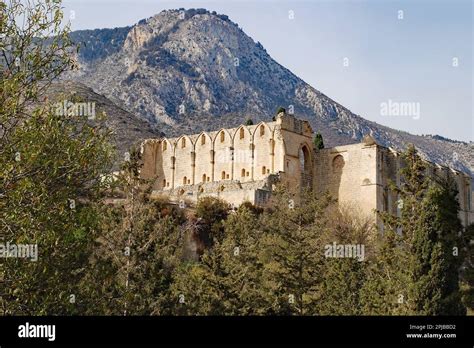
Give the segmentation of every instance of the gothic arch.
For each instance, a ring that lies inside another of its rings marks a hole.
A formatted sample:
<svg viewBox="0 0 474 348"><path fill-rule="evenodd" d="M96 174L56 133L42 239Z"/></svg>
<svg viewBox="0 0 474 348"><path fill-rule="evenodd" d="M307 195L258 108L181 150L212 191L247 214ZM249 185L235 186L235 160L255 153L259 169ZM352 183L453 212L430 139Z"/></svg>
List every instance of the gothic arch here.
<svg viewBox="0 0 474 348"><path fill-rule="evenodd" d="M224 172L226 173L226 179L233 179L233 141L232 136L229 131L225 129L222 129L215 133L215 136L213 142L214 165L213 174L214 181L221 180L221 173Z"/></svg>
<svg viewBox="0 0 474 348"><path fill-rule="evenodd" d="M252 180L253 152L252 139L252 135L248 127L241 125L235 131L233 137L233 177L241 181L248 181ZM244 170L244 175L241 174Z"/></svg>
<svg viewBox="0 0 474 348"><path fill-rule="evenodd" d="M159 151L156 164L157 168L158 181L160 185L163 189L169 189L173 187L174 173L173 165L174 151L174 144L166 138L162 138L160 142Z"/></svg>
<svg viewBox="0 0 474 348"><path fill-rule="evenodd" d="M179 137L178 137L175 142L175 152L176 154L176 150L181 149L193 150L194 148L194 144L191 138L187 135L183 135Z"/></svg>
<svg viewBox="0 0 474 348"><path fill-rule="evenodd" d="M264 122L260 122L254 127L252 136L254 151L253 175L253 180L263 180L268 174L273 173L275 167L274 163L275 157L275 147L272 130L268 124ZM263 167L265 167L265 175L263 172Z"/></svg>
<svg viewBox="0 0 474 348"><path fill-rule="evenodd" d="M252 134L250 130L247 126L243 125L240 125L235 131L232 137L232 139L235 145L236 140L238 141L242 138L240 137L241 133L241 130L243 130L244 136L243 140L244 140L250 143L250 141L252 138Z"/></svg>
<svg viewBox="0 0 474 348"><path fill-rule="evenodd" d="M256 137L264 136L269 135L271 139L272 137L273 139L273 132L269 125L265 122L263 121L260 121L255 127L253 131L252 137L255 142ZM260 127L263 127L264 131L263 136L260 131L262 128Z"/></svg>
<svg viewBox="0 0 474 348"><path fill-rule="evenodd" d="M194 148L195 154L195 183L203 182L210 182L213 178L212 174L214 165L213 160L213 140L209 134L203 131L196 139Z"/></svg>
<svg viewBox="0 0 474 348"><path fill-rule="evenodd" d="M213 144L213 140L209 133L205 132L201 132L196 139L194 146L195 150L197 150L199 146L206 145L207 145L207 143ZM203 139L205 139L204 142L203 144Z"/></svg>
<svg viewBox="0 0 474 348"><path fill-rule="evenodd" d="M215 131L215 135L213 139L213 144L216 145L220 143L231 144L228 146L232 146L232 139L233 139L232 135L227 129L223 128L222 128L216 132ZM225 136L224 140L225 141L221 142L221 133L224 132Z"/></svg>
<svg viewBox="0 0 474 348"><path fill-rule="evenodd" d="M194 152L194 144L189 136L183 135L176 139L175 144L175 164L174 179L175 187L187 184L194 184L194 176L192 162L192 155ZM184 182L184 178L186 178L186 183Z"/></svg>
<svg viewBox="0 0 474 348"><path fill-rule="evenodd" d="M299 162L299 169L301 184L301 188L312 188L313 170L313 158L311 148L307 143L302 143L299 148L298 152Z"/></svg>

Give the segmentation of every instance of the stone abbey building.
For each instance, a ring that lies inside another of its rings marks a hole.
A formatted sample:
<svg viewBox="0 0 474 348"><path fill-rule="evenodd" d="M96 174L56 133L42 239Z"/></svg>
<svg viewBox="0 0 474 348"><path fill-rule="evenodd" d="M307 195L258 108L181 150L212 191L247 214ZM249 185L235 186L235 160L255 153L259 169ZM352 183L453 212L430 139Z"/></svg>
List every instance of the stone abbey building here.
<svg viewBox="0 0 474 348"><path fill-rule="evenodd" d="M269 197L275 184L281 183L294 192L301 192L302 187L322 192L328 191L341 204L350 204L363 213L375 217L374 210L397 212L398 200L388 188L389 180L400 183L399 170L402 165L399 154L394 150L379 145L369 136L360 143L318 150L313 146L313 134L310 123L280 112L274 122L262 122L258 124L191 135L186 135L176 138L149 139L142 143L143 166L141 172L143 178L153 179L153 195L167 195L174 199L194 202L204 196L218 197L236 206L246 201L259 205L264 203ZM471 179L467 174L431 163L428 167L429 174L452 175L459 186L460 217L464 225L473 222Z"/></svg>

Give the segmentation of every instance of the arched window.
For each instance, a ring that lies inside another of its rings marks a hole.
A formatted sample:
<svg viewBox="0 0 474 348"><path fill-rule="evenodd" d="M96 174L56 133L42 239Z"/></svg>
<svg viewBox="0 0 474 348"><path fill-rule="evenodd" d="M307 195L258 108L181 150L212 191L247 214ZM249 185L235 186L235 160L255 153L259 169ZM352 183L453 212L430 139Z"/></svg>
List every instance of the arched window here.
<svg viewBox="0 0 474 348"><path fill-rule="evenodd" d="M343 167L344 167L345 163L344 159L342 155L339 155L335 156L332 162L332 167L334 172L338 172L342 171Z"/></svg>
<svg viewBox="0 0 474 348"><path fill-rule="evenodd" d="M265 129L264 125L261 125L260 128L260 136L263 136L265 133Z"/></svg>
<svg viewBox="0 0 474 348"><path fill-rule="evenodd" d="M183 178L183 184L186 185L187 183L187 178L185 175Z"/></svg>
<svg viewBox="0 0 474 348"><path fill-rule="evenodd" d="M225 140L225 134L226 133L222 132L220 134L220 142L224 142Z"/></svg>
<svg viewBox="0 0 474 348"><path fill-rule="evenodd" d="M224 180L226 178L226 174L225 171L222 171L221 175L221 179Z"/></svg>
<svg viewBox="0 0 474 348"><path fill-rule="evenodd" d="M206 182L206 174L203 174L202 177L202 181L203 183Z"/></svg>
<svg viewBox="0 0 474 348"><path fill-rule="evenodd" d="M162 144L162 148L164 152L165 151L167 150L167 143L165 140Z"/></svg>
<svg viewBox="0 0 474 348"><path fill-rule="evenodd" d="M262 174L266 174L266 168L264 165L262 168Z"/></svg>
<svg viewBox="0 0 474 348"><path fill-rule="evenodd" d="M163 187L167 186L166 185L166 179L163 179Z"/></svg>
<svg viewBox="0 0 474 348"><path fill-rule="evenodd" d="M184 148L186 147L186 139L184 138L182 138L181 143L181 147Z"/></svg>
<svg viewBox="0 0 474 348"><path fill-rule="evenodd" d="M306 146L303 146L299 151L300 169L302 173L309 173L310 171L310 157L309 152Z"/></svg>
<svg viewBox="0 0 474 348"><path fill-rule="evenodd" d="M203 134L201 137L201 145L205 145L206 141L206 138Z"/></svg>
<svg viewBox="0 0 474 348"><path fill-rule="evenodd" d="M242 169L241 172L241 177L245 177L245 173L246 173L245 169Z"/></svg>
<svg viewBox="0 0 474 348"><path fill-rule="evenodd" d="M243 128L241 128L240 131L240 139L244 139L245 135L245 132Z"/></svg>

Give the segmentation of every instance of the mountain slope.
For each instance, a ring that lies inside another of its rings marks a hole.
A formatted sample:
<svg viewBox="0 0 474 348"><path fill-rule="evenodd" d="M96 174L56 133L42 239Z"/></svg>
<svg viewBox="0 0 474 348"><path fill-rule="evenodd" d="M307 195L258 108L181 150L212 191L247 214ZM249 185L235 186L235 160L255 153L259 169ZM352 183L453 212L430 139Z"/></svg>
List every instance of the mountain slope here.
<svg viewBox="0 0 474 348"><path fill-rule="evenodd" d="M88 102L95 103L95 109L96 115L103 112L107 115L106 124L112 131L112 140L117 149L117 155L121 158L134 145L139 145L141 141L148 138L159 137L163 135L158 129L145 120L139 118L114 104L104 96L96 93L90 88L80 83L68 81L54 84L48 89L47 93L48 97L53 104L60 102L61 104L65 101L76 102Z"/></svg>
<svg viewBox="0 0 474 348"><path fill-rule="evenodd" d="M383 145L401 149L408 143L414 143L426 159L474 173L474 145L455 141L447 141L440 137L422 137L388 128L362 118L313 88L271 58L260 43L256 43L226 16L199 9L186 11L174 10L164 11L131 27L78 32L72 34L76 41L86 43L79 56L80 71L69 77L88 85L133 113L155 124L167 135L174 135L237 125L252 117L253 121L270 120L278 106L292 107L296 116L310 121L314 130L321 133L327 146L359 142L365 134L370 134ZM101 53L92 53L98 48Z"/></svg>

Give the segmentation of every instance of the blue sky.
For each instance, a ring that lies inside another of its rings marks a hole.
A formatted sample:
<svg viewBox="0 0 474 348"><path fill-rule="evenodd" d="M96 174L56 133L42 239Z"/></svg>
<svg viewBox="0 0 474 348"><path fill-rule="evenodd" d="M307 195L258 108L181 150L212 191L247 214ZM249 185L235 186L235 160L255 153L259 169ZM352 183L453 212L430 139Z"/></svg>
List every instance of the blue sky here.
<svg viewBox="0 0 474 348"><path fill-rule="evenodd" d="M314 87L361 116L384 125L418 134L437 134L457 140L474 141L473 65L473 0L413 0L407 1L371 0L364 1L352 0L338 1L322 0L226 0L222 1L122 0L64 0L66 18L74 10L74 17L71 21L73 30L125 26L169 8L203 8L227 15L255 40L260 42L274 59ZM381 104L391 102L419 103L420 117L382 115Z"/></svg>

